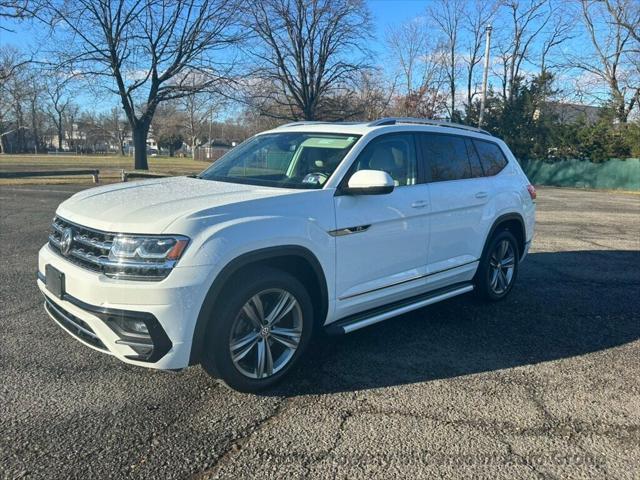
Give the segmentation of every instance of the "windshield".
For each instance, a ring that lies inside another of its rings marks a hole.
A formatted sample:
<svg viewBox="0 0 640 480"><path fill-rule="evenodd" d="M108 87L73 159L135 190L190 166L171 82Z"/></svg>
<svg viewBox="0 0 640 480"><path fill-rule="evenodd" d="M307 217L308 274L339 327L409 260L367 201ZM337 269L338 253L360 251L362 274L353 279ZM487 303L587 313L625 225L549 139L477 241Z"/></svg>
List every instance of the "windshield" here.
<svg viewBox="0 0 640 480"><path fill-rule="evenodd" d="M289 188L307 188L318 189L322 187L358 139L359 135L349 135L314 133L288 132L255 136L226 154L198 176L202 179Z"/></svg>

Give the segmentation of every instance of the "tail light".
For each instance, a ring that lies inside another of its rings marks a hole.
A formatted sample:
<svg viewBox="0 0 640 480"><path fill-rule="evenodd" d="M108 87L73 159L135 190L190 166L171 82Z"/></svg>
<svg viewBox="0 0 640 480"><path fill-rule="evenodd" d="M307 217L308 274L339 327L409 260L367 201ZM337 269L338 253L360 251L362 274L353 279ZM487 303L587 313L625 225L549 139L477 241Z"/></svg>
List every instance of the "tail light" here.
<svg viewBox="0 0 640 480"><path fill-rule="evenodd" d="M536 200L537 196L537 194L536 190L534 186L529 184L527 187L528 192L532 200Z"/></svg>

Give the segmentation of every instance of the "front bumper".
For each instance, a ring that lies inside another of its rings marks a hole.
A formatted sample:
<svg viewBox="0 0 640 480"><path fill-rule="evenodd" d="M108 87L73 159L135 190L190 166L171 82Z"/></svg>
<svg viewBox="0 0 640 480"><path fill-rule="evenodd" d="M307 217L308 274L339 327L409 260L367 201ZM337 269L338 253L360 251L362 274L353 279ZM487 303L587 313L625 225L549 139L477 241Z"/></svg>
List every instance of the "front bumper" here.
<svg viewBox="0 0 640 480"><path fill-rule="evenodd" d="M127 281L112 279L69 262L46 245L39 252L38 285L45 298L45 309L50 316L73 337L90 347L115 356L124 362L159 369L179 369L188 366L194 328L201 307L211 282L209 267L176 267L167 278L159 282ZM47 289L45 275L46 265L50 265L65 274L65 289L61 299L54 295ZM124 320L139 320L145 324L149 333L147 338L132 336L117 326Z"/></svg>

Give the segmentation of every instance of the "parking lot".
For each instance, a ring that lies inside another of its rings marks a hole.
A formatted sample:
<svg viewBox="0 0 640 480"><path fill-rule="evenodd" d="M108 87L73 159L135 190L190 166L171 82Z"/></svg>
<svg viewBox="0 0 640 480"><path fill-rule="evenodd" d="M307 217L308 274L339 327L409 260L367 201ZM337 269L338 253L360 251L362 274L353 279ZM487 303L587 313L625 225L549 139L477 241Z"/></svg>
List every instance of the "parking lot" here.
<svg viewBox="0 0 640 480"><path fill-rule="evenodd" d="M212 380L197 366L176 374L131 367L79 344L46 316L35 281L37 251L45 241L54 209L80 186L0 186L0 370L0 478L299 478L422 478L472 476L492 478L585 478L590 477L637 478L640 456L640 195L555 189L539 189L537 234L512 295L501 304L482 305L470 294L413 312L316 347L303 365L277 390L258 396L235 393Z"/></svg>

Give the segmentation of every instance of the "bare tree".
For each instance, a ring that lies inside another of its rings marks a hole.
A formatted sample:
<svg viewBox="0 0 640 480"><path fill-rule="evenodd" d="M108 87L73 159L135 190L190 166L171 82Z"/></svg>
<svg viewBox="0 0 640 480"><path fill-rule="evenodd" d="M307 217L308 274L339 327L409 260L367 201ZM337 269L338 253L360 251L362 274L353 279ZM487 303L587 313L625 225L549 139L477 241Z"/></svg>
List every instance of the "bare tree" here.
<svg viewBox="0 0 640 480"><path fill-rule="evenodd" d="M23 65L14 69L11 75L2 82L1 88L2 88L4 108L0 107L3 111L0 115L3 119L11 115L12 121L3 132L0 132L5 141L10 133L15 139L12 150L22 152L26 150L26 131L29 127L27 118L28 108L28 91L27 84L28 76L26 67Z"/></svg>
<svg viewBox="0 0 640 480"><path fill-rule="evenodd" d="M33 15L37 9L39 3L27 0L0 0L0 18L19 20L24 19ZM12 31L8 28L0 24L0 31Z"/></svg>
<svg viewBox="0 0 640 480"><path fill-rule="evenodd" d="M445 57L446 73L449 85L449 92L450 100L449 115L452 120L456 117L456 85L458 66L457 56L458 48L458 38L460 31L460 25L464 15L464 11L465 3L461 0L438 0L429 3L428 11L429 15L444 36L444 47L447 53Z"/></svg>
<svg viewBox="0 0 640 480"><path fill-rule="evenodd" d="M637 69L632 70L631 63L625 61L632 52L631 44L632 36L631 31L617 21L615 17L606 6L586 0L580 0L582 21L595 54L591 56L573 54L568 56L569 65L587 73L606 85L610 96L609 100L619 121L625 124L634 107L640 100L640 76ZM608 22L599 22L597 28L595 18L605 18L609 15Z"/></svg>
<svg viewBox="0 0 640 480"><path fill-rule="evenodd" d="M315 120L322 117L335 118L335 113L325 106L331 98L352 90L354 82L362 71L369 67L365 53L366 40L370 34L370 19L369 12L363 0L264 0L255 2L247 2L246 10L248 17L247 27L255 33L262 44L252 52L259 62L259 68L255 74L267 88L252 89L260 95L252 101L262 113L277 118Z"/></svg>
<svg viewBox="0 0 640 480"><path fill-rule="evenodd" d="M392 58L399 68L398 77L404 91L396 100L396 109L401 115L410 116L425 116L430 117L438 115L447 104L443 101L447 80L445 57L446 53L439 43L431 41L432 36L427 35L426 25L418 20L412 20L392 28L387 33L387 42Z"/></svg>
<svg viewBox="0 0 640 480"><path fill-rule="evenodd" d="M485 37L486 28L492 21L495 15L498 5L494 2L482 0L476 0L468 3L465 12L462 29L467 32L465 46L466 55L463 56L463 61L465 65L467 98L465 108L468 117L473 101L477 89L475 85L475 69L482 60L482 55Z"/></svg>
<svg viewBox="0 0 640 480"><path fill-rule="evenodd" d="M55 126L58 140L58 151L62 151L65 140L65 115L71 103L70 86L73 80L71 76L66 75L61 72L53 72L48 75L48 79L45 85L46 92L48 99L47 111L51 120Z"/></svg>
<svg viewBox="0 0 640 480"><path fill-rule="evenodd" d="M542 43L540 54L540 70L542 74L550 68L548 63L553 50L562 43L574 36L574 20L564 11L560 8L554 9L554 13L550 22L550 29L544 36Z"/></svg>
<svg viewBox="0 0 640 480"><path fill-rule="evenodd" d="M180 103L180 107L183 113L185 123L184 128L187 142L191 149L192 158L196 158L196 149L205 143L205 139L210 140L208 128L212 123L214 114L221 108L224 103L222 97L208 93L202 93L198 94L194 93L181 99Z"/></svg>
<svg viewBox="0 0 640 480"><path fill-rule="evenodd" d="M177 149L182 145L184 136L185 124L187 123L184 112L179 109L180 105L178 100L163 102L158 108L152 124L154 138L157 142L159 147L165 148L169 151L169 155L173 157Z"/></svg>
<svg viewBox="0 0 640 480"><path fill-rule="evenodd" d="M381 71L371 72L362 72L360 81L358 83L358 88L356 94L356 102L360 105L354 109L361 111L361 119L366 120L371 120L383 117L388 110L392 99L395 94L396 88L396 84L389 84Z"/></svg>
<svg viewBox="0 0 640 480"><path fill-rule="evenodd" d="M187 143L191 149L191 157L196 159L196 149L205 143L205 139L209 139L210 133L207 127L213 123L213 116L224 104L224 97L208 92L200 92L185 96L179 102L180 113L184 119L184 129Z"/></svg>
<svg viewBox="0 0 640 480"><path fill-rule="evenodd" d="M605 0L605 4L615 24L625 29L631 37L633 44L629 46L627 56L630 64L631 64L629 76L635 80L635 85L640 86L640 49L640 3L634 0ZM635 105L640 112L640 88L636 88L634 93Z"/></svg>
<svg viewBox="0 0 640 480"><path fill-rule="evenodd" d="M7 136L16 131L17 126L12 122L13 104L12 86L10 82L12 75L20 70L24 65L20 60L21 55L16 49L2 45L0 48L0 153L4 153L6 149Z"/></svg>
<svg viewBox="0 0 640 480"><path fill-rule="evenodd" d="M607 10L612 17L615 23L623 27L639 44L636 48L640 47L640 4L635 0L604 0Z"/></svg>
<svg viewBox="0 0 640 480"><path fill-rule="evenodd" d="M30 63L31 59L26 58L24 54L11 46L0 45L0 85L7 81L15 71Z"/></svg>
<svg viewBox="0 0 640 480"><path fill-rule="evenodd" d="M155 111L162 102L178 99L194 92L219 88L230 76L230 59L215 61L214 52L239 42L239 33L233 26L237 13L235 0L49 0L40 17L70 33L63 43L66 53L65 62L90 82L103 80L106 87L119 96L132 131L135 150L135 169L147 169L146 140Z"/></svg>
<svg viewBox="0 0 640 480"><path fill-rule="evenodd" d="M104 128L108 133L111 140L115 141L121 156L125 156L125 144L129 131L127 119L122 117L122 110L115 106L114 106L103 120Z"/></svg>
<svg viewBox="0 0 640 480"><path fill-rule="evenodd" d="M405 23L389 28L387 32L387 44L394 62L398 65L400 71L401 83L404 87L406 93L411 93L416 87L416 82L420 85L424 83L425 79L429 79L431 70L427 71L430 63L425 62L425 55L428 49L427 44L427 38L424 24L418 20L412 20Z"/></svg>
<svg viewBox="0 0 640 480"><path fill-rule="evenodd" d="M534 42L540 35L553 17L554 11L549 5L549 0L502 0L502 7L506 9L509 20L505 32L509 41L503 39L499 57L502 62L502 84L503 96L508 102L512 101L514 94L514 88L521 75L521 70L523 63L528 57Z"/></svg>
<svg viewBox="0 0 640 480"><path fill-rule="evenodd" d="M41 81L42 71L32 67L28 69L27 76L25 80L25 87L30 119L30 127L33 143L34 153L38 153L42 148L42 140L43 126L45 121L43 117L45 116L43 112L44 97L45 89Z"/></svg>

